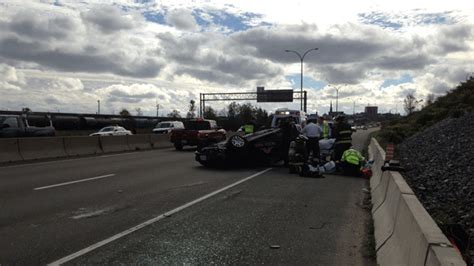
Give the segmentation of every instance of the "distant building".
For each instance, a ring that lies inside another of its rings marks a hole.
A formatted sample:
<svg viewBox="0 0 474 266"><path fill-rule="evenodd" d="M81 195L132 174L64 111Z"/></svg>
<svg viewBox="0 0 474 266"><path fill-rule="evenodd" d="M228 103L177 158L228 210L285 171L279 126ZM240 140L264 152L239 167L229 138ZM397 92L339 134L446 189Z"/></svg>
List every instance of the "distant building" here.
<svg viewBox="0 0 474 266"><path fill-rule="evenodd" d="M331 100L330 105L329 113L328 113L330 117L336 117L337 115L341 115L345 113L343 111L339 111L337 112L333 111L332 105L332 101Z"/></svg>
<svg viewBox="0 0 474 266"><path fill-rule="evenodd" d="M378 107L376 106L366 106L365 109L365 115L368 117L376 117L378 113Z"/></svg>

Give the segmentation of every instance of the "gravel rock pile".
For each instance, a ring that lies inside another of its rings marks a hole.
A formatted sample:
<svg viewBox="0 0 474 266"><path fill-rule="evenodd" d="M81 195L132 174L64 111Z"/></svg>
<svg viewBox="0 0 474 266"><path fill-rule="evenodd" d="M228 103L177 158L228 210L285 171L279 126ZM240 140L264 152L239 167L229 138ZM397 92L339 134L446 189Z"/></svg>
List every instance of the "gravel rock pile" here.
<svg viewBox="0 0 474 266"><path fill-rule="evenodd" d="M461 224L467 233L474 237L474 117L474 113L469 113L459 118L448 118L423 131L418 133L404 141L398 148L399 158L402 165L407 170L404 174L406 180L424 206L442 229L444 224ZM474 247L471 246L471 254L474 254Z"/></svg>

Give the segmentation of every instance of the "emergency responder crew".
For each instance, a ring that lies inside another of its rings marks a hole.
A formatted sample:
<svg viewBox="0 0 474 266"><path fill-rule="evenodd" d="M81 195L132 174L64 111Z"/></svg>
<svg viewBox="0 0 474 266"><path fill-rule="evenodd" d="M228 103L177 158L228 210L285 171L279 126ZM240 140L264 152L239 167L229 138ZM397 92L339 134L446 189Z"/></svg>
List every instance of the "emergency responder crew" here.
<svg viewBox="0 0 474 266"><path fill-rule="evenodd" d="M325 118L326 117L321 116L318 120L318 124L322 130L322 137L323 139L327 139L331 137L331 128L330 128L328 123Z"/></svg>
<svg viewBox="0 0 474 266"><path fill-rule="evenodd" d="M312 119L310 120L309 120L307 125L302 129L301 133L307 137L308 139L306 143L307 150L307 154L310 155L311 151L313 154L313 159L317 158L319 162L320 157L319 140L321 136L322 132L322 131L321 127L317 124L314 123L316 122Z"/></svg>
<svg viewBox="0 0 474 266"><path fill-rule="evenodd" d="M356 176L361 176L362 174L361 169L365 160L365 159L360 152L356 150L351 147L351 148L345 151L344 152L341 159L340 166L342 170L345 175Z"/></svg>
<svg viewBox="0 0 474 266"><path fill-rule="evenodd" d="M352 132L351 127L345 120L345 116L343 115L338 115L335 119L336 122L333 129L333 138L335 138L335 145L334 154L335 158L333 159L338 162L341 158L344 151L349 149L351 147L352 143L352 137L351 139Z"/></svg>
<svg viewBox="0 0 474 266"><path fill-rule="evenodd" d="M289 154L290 145L291 141L295 140L298 135L300 134L293 119L288 117L286 117L281 120L280 126L282 133L282 146L281 153L282 151L282 156L284 159L285 166L287 166L289 161L288 152Z"/></svg>

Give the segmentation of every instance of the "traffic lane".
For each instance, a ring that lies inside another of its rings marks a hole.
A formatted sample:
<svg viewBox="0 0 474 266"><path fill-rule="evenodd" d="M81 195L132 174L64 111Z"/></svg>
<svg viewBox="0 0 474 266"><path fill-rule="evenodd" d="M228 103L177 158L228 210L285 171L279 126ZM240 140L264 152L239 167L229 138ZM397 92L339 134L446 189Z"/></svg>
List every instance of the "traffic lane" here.
<svg viewBox="0 0 474 266"><path fill-rule="evenodd" d="M78 259L72 263L149 263L172 264L183 263L202 264L211 262L216 263L236 263L315 264L337 264L374 265L374 261L364 256L367 234L367 223L370 223L370 214L365 210L362 189L368 186L367 181L357 178L327 175L326 179L303 179L288 175L279 169L280 179L285 180L297 181L297 183L285 183L275 182L278 178L272 177L260 185L262 191L254 191L252 197L243 197L245 190L236 188L219 197L186 210L137 233L104 247ZM359 131L353 135L353 145L361 150L369 133L375 130ZM263 176L248 183L246 187L257 188L253 183L265 177ZM228 201L233 198L244 199L229 206ZM274 254L277 247L280 253ZM272 238L279 240L273 243ZM285 250L280 243L284 243Z"/></svg>
<svg viewBox="0 0 474 266"><path fill-rule="evenodd" d="M20 199L16 202L3 202L0 233L0 263L11 264L30 264L46 263L96 242L183 204L255 172L254 168L228 171L213 171L199 166L193 159L193 153L178 153L188 158L182 162L169 162L165 164L165 168L159 166L156 162L136 170L131 169L128 178L117 179L113 178L101 180L102 184L91 182L41 191L34 191L31 198Z"/></svg>
<svg viewBox="0 0 474 266"><path fill-rule="evenodd" d="M113 154L102 156L91 157L52 161L37 163L26 163L21 165L7 166L0 167L0 194L16 193L20 190L28 190L32 187L39 187L48 184L53 184L71 181L101 175L105 172L109 172L121 165L128 165L128 164L145 160L155 160L159 157L170 156L178 160L182 158L187 157L186 153L177 153L170 149L166 150L154 150L129 153Z"/></svg>
<svg viewBox="0 0 474 266"><path fill-rule="evenodd" d="M352 143L355 149L362 152L363 149L367 139L370 133L374 132L379 130L379 128L370 128L366 130L364 130L360 129L353 133L352 136Z"/></svg>
<svg viewBox="0 0 474 266"><path fill-rule="evenodd" d="M137 186L146 186L162 179L169 179L173 176L174 168L184 170L197 165L194 161L192 153L169 151L156 151L158 152L138 154L131 158L116 157L107 158L107 162L100 162L96 163L88 161L89 165L81 165L69 168L59 167L56 170L57 164L41 165L41 170L36 174L29 173L25 183L15 182L15 186L2 184L1 199L5 206L0 214L0 225L4 225L19 222L31 216L43 215L51 210L55 211L66 206L65 202L76 203L103 197L107 195L113 199L117 191L126 188L132 189ZM53 188L42 191L34 191L39 186L50 185L65 181L78 180L85 176L90 177L106 174L116 174L107 178ZM84 199L82 192L90 197ZM78 177L78 173L89 172ZM177 177L178 186L182 181ZM75 193L79 189L82 193ZM60 169L66 169L62 173Z"/></svg>
<svg viewBox="0 0 474 266"><path fill-rule="evenodd" d="M166 265L189 264L238 264L345 265L374 265L375 263L363 255L366 231L366 223L370 221L370 214L362 208L365 194L360 190L368 185L365 179L328 175L322 179L304 178L288 174L286 168L279 168L266 173L223 193L130 235L72 261L71 264L155 264Z"/></svg>
<svg viewBox="0 0 474 266"><path fill-rule="evenodd" d="M62 194L54 192L34 193L31 190L38 186L50 185L65 181L78 180L84 177L90 177L111 174L117 174L107 180L92 180L90 185L86 184L74 184L70 186L93 187L87 192L91 195L90 200L107 193L115 195L115 191L99 189L101 184L118 184L113 188L118 191L124 188L120 186L121 180L125 180L126 186L130 176L137 178L132 176L137 169L146 169L151 165L164 165L173 166L166 169L173 171L174 168L187 167L195 164L192 152L178 152L170 150L164 151L156 151L133 154L124 157L120 156L103 158L97 158L97 162L90 166L83 164L91 163L91 161L79 161L77 166L70 166L71 162L67 161L61 162L57 164L35 165L28 167L17 169L18 173L17 180L25 176L20 173L26 171L26 178L31 182L24 184L16 180L16 185L22 187L18 188L4 183L5 179L1 179L2 183L0 196L1 195L2 202L9 202L0 216L1 220L0 225L18 222L26 218L25 215L31 214L36 215L41 215L46 211L44 207L51 209L61 208L62 204ZM154 179L142 175L138 177L137 184L144 185L147 189L149 183L155 182ZM354 134L354 142L356 145L363 141L357 141L371 131L360 131ZM67 199L73 202L80 202L83 200L80 195L72 193ZM57 206L49 205L37 206L43 202L55 202ZM47 195L49 200L44 201L37 195ZM156 178L163 176L173 176L173 173L165 173L165 175L158 175ZM76 188L61 188L63 192ZM23 204L26 202L33 202L34 208L28 204ZM36 173L36 174L30 172L33 167ZM52 191L56 191L60 188L54 188ZM139 180L144 177L146 181Z"/></svg>

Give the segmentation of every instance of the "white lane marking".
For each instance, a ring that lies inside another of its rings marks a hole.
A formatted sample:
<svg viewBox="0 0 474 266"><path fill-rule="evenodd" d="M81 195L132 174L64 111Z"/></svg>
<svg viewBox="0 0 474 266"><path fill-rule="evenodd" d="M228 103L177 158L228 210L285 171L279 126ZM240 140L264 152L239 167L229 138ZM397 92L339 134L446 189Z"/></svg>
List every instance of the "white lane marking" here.
<svg viewBox="0 0 474 266"><path fill-rule="evenodd" d="M106 239L101 241L67 256L55 261L48 264L54 266L63 264L79 257L98 248L110 243L118 239L130 234L167 217L189 207L207 199L216 195L222 192L240 184L249 180L255 177L263 174L271 170L273 168L268 168L264 170L247 177L227 186L210 193L197 199L187 203L168 212L159 215L138 225L124 231Z"/></svg>
<svg viewBox="0 0 474 266"><path fill-rule="evenodd" d="M132 152L128 153L123 153L119 154L105 155L100 156L98 157L105 158L112 157L121 156L130 155L140 153L138 152Z"/></svg>
<svg viewBox="0 0 474 266"><path fill-rule="evenodd" d="M70 217L70 218L74 219L78 219L89 218L99 216L112 210L112 208L104 208L106 209L102 209L93 211L86 212L88 211L83 212L79 212L81 213L74 216Z"/></svg>
<svg viewBox="0 0 474 266"><path fill-rule="evenodd" d="M34 190L42 190L56 187L68 185L77 183L89 181L99 179L115 176L115 174L106 174L108 175L97 176L95 177L78 180L62 183L51 185L40 187L34 188Z"/></svg>

